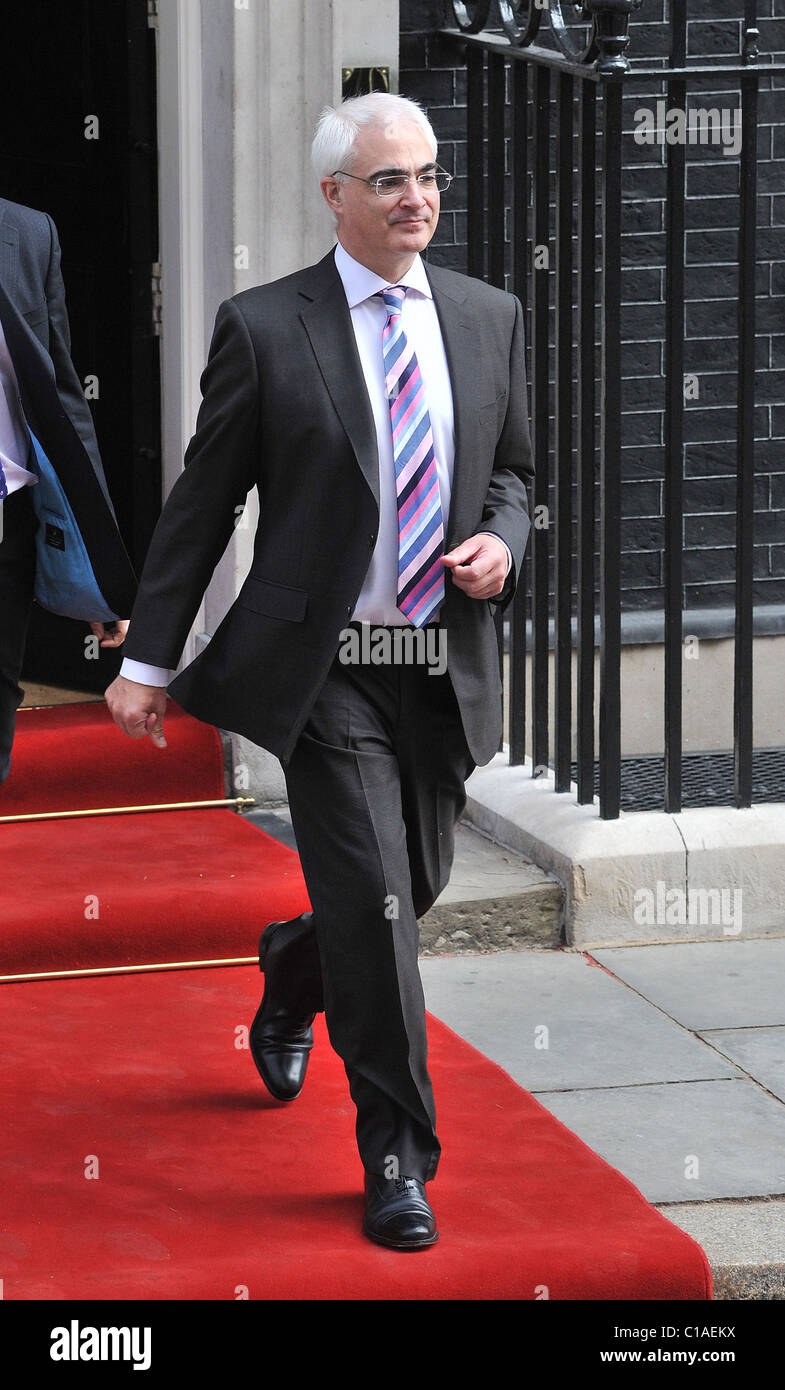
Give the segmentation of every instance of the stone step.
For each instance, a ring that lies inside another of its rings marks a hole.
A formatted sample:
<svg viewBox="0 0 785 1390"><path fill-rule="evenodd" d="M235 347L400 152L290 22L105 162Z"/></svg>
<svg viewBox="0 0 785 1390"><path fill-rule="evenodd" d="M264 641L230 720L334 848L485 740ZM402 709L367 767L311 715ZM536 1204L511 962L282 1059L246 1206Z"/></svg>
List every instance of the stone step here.
<svg viewBox="0 0 785 1390"><path fill-rule="evenodd" d="M558 881L523 856L496 843L469 825L460 823L456 831L454 864L450 882L430 911L420 919L421 954L428 955L554 947L559 947L564 896ZM297 849L288 809L250 811L245 817L271 836Z"/></svg>
<svg viewBox="0 0 785 1390"><path fill-rule="evenodd" d="M450 882L431 909L420 920L421 953L425 955L554 947L560 944L563 896L561 886L555 878L516 852L499 845L469 825L460 822L456 830L455 857Z"/></svg>
<svg viewBox="0 0 785 1390"><path fill-rule="evenodd" d="M704 1250L711 1266L715 1299L719 1301L778 1301L785 1298L785 1197L778 1195L766 1198L670 1204L656 1204L664 1216L692 1236Z"/></svg>

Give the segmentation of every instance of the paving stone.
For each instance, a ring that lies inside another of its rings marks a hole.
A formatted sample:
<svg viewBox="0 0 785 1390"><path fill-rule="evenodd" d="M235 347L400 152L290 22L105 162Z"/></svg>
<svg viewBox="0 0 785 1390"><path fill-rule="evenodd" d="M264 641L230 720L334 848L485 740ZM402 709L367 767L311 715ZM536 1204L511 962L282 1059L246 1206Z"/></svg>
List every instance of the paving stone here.
<svg viewBox="0 0 785 1390"><path fill-rule="evenodd" d="M275 839L296 851L297 847L290 816L288 809L279 811L259 810L242 813L244 818Z"/></svg>
<svg viewBox="0 0 785 1390"><path fill-rule="evenodd" d="M455 855L450 881L436 903L462 902L474 899L494 899L519 895L528 888L545 882L558 887L557 880L516 852L501 846L463 823L458 823L455 834Z"/></svg>
<svg viewBox="0 0 785 1390"><path fill-rule="evenodd" d="M785 1194L785 1107L748 1080L716 1080L595 1090L539 1093L537 1098L573 1132L633 1182L650 1202L660 1203Z"/></svg>
<svg viewBox="0 0 785 1390"><path fill-rule="evenodd" d="M510 956L476 956L420 962L428 1008L531 1091L632 1085L646 1082L692 1080L739 1076L738 1070L711 1050L579 953L531 951Z"/></svg>
<svg viewBox="0 0 785 1390"><path fill-rule="evenodd" d="M594 958L677 1021L694 1031L764 1026L785 1025L785 939L757 939L597 949L590 952Z"/></svg>
<svg viewBox="0 0 785 1390"><path fill-rule="evenodd" d="M702 1033L706 1041L735 1063L754 1080L785 1102L785 1027L713 1030Z"/></svg>

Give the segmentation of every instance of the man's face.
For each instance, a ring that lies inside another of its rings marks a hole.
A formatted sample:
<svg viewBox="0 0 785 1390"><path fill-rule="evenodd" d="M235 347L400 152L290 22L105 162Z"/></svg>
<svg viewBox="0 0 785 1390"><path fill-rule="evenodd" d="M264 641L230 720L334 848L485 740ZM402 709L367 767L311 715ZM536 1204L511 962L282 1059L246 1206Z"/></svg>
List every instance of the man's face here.
<svg viewBox="0 0 785 1390"><path fill-rule="evenodd" d="M435 163L428 140L418 127L407 121L384 127L364 127L358 133L349 172L358 177L341 180L327 178L321 182L324 194L336 217L339 240L350 255L363 264L390 278L407 269L415 255L426 248L436 230L441 199L437 190L423 190L414 180L414 176L432 169ZM403 171L412 176L406 190L398 195L378 196L373 188L358 180Z"/></svg>

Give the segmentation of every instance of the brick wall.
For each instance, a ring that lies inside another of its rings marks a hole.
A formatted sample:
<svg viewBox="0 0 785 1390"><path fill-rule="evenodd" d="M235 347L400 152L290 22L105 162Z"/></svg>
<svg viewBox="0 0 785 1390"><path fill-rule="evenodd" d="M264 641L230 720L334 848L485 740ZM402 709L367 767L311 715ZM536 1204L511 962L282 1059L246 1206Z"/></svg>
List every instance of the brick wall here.
<svg viewBox="0 0 785 1390"><path fill-rule="evenodd" d="M739 162L716 145L687 146L685 372L697 376L698 394L685 408L684 573L686 609L723 607L734 603L735 532L737 251ZM623 581L625 610L656 609L663 606L663 531L665 291L665 151L662 145L641 145L634 138L636 109L666 98L665 86L640 78L625 89L623 252ZM763 78L759 97L755 501L755 604L785 604L785 76ZM438 36L439 27L454 27L451 6L444 0L401 0L400 91L426 106L440 143L439 160L457 176L447 196L430 256L435 263L466 270L466 78L454 45ZM742 31L743 0L688 0L688 59L736 60ZM645 0L630 25L629 57L634 64L663 65L669 48L668 0ZM785 0L761 0L758 19L760 63L785 61ZM738 93L718 78L689 86L688 106L738 108Z"/></svg>

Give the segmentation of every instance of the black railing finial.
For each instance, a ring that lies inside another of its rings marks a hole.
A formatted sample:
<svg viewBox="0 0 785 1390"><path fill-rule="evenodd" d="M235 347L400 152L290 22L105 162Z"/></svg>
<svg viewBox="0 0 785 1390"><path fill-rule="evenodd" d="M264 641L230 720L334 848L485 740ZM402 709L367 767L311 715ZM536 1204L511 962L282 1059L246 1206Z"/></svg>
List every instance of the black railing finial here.
<svg viewBox="0 0 785 1390"><path fill-rule="evenodd" d="M760 32L758 28L754 27L748 27L745 31L743 40L742 55L742 61L746 64L753 64L757 63L759 54L758 43L760 36Z"/></svg>
<svg viewBox="0 0 785 1390"><path fill-rule="evenodd" d="M631 12L640 8L642 0L587 0L583 8L593 15L595 22L595 36L598 52L597 67L600 72L607 75L621 75L629 69L625 51L629 42L628 24Z"/></svg>

